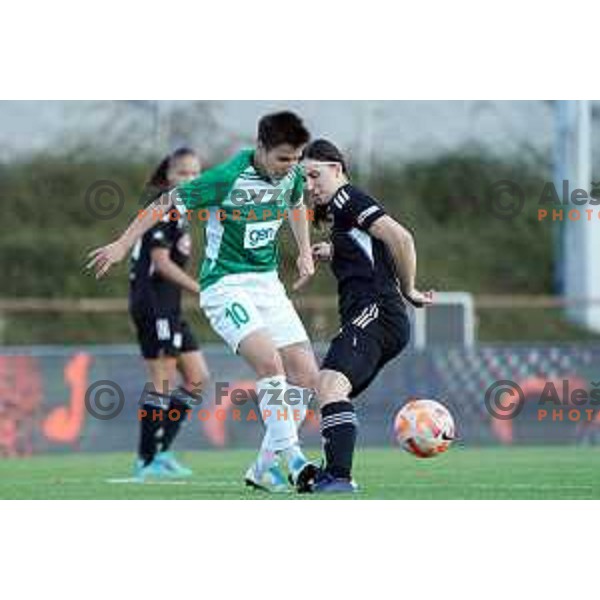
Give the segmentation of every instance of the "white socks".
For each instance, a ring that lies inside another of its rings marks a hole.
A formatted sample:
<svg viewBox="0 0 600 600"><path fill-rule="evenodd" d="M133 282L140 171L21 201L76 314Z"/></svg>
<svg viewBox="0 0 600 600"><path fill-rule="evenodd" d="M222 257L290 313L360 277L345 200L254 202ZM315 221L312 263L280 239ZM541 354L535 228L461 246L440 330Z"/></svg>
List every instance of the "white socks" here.
<svg viewBox="0 0 600 600"><path fill-rule="evenodd" d="M275 463L277 454L281 453L290 468L306 462L306 460L300 448L297 433L306 416L308 408L309 394L306 388L286 383L285 376L276 376L261 379L257 381L257 393L262 395L259 405L266 431L262 442L258 460L260 468L268 468ZM270 390L282 390L276 397ZM289 394L289 390L296 390L296 393ZM292 401L287 404L286 399Z"/></svg>
<svg viewBox="0 0 600 600"><path fill-rule="evenodd" d="M312 390L289 383L287 383L288 396L290 400L290 413L297 430L299 430L306 417L310 400L313 394ZM295 390L297 393L290 393L290 390Z"/></svg>
<svg viewBox="0 0 600 600"><path fill-rule="evenodd" d="M275 453L286 449L298 443L297 428L290 413L290 408L284 400L284 394L286 390L286 383L285 376L276 376L261 379L257 381L256 388L260 399L259 406L266 430L261 447L261 452L265 451Z"/></svg>

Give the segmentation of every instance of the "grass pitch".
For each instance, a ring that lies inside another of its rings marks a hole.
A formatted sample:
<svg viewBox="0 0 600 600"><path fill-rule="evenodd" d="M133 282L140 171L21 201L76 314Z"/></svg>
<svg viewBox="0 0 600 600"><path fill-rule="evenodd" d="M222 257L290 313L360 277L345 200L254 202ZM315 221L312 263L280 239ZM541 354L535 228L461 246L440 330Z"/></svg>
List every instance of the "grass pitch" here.
<svg viewBox="0 0 600 600"><path fill-rule="evenodd" d="M360 493L350 496L340 495L335 498L372 499L600 499L600 449L573 447L537 447L533 448L485 448L471 449L453 448L446 454L433 459L417 459L397 449L359 449L355 461L355 477L361 488ZM246 468L254 458L254 451L180 452L180 460L194 469L194 477L184 482L131 483L127 481L131 474L133 455L125 453L53 455L16 459L0 459L0 499L274 499L314 500L322 496L287 494L272 495L246 488L241 481ZM308 452L314 459L319 452Z"/></svg>

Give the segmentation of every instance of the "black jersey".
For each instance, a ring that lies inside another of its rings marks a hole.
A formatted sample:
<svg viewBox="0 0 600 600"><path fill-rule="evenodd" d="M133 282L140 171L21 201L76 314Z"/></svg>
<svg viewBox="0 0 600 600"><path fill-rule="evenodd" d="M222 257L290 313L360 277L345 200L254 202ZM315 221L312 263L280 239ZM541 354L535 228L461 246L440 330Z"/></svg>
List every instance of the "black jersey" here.
<svg viewBox="0 0 600 600"><path fill-rule="evenodd" d="M129 277L130 285L129 292L130 310L137 312L160 314L171 314L180 312L181 288L177 285L163 278L157 273L151 259L151 249L156 248L168 248L171 260L180 267L184 268L189 259L191 248L191 238L189 232L189 224L186 219L186 213L181 213L179 220L171 221L168 213L149 230L143 236L135 245L131 254Z"/></svg>
<svg viewBox="0 0 600 600"><path fill-rule="evenodd" d="M338 283L339 310L342 323L346 322L356 316L358 312L374 302L378 303L389 301L404 307L403 302L398 290L397 279L392 257L382 241L369 235L368 228L386 212L378 202L360 190L350 185L345 185L338 190L330 202L328 211L332 217L331 232L331 240L333 251L331 266Z"/></svg>

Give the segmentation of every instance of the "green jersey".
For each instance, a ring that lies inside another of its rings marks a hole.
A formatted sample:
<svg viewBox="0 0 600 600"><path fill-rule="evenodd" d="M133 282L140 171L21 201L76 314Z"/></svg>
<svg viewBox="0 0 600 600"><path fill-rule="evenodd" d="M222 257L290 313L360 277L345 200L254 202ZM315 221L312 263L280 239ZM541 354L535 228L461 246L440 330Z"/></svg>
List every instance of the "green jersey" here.
<svg viewBox="0 0 600 600"><path fill-rule="evenodd" d="M277 234L287 211L302 205L303 195L303 179L300 167L293 167L282 180L271 181L256 170L253 164L254 150L243 150L230 160L203 173L198 178L177 187L175 195L188 211L194 211L190 218L206 222L206 243L204 259L200 267L199 280L201 289L205 289L223 277L231 274L272 271L277 269L278 263Z"/></svg>

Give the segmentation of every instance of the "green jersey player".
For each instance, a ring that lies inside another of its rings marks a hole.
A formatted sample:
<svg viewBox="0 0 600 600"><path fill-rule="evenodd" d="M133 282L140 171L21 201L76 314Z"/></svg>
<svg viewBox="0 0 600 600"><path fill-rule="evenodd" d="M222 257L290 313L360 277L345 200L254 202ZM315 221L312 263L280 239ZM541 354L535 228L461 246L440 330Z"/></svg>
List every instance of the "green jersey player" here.
<svg viewBox="0 0 600 600"><path fill-rule="evenodd" d="M297 262L299 278L294 287L299 287L314 274L308 227L307 210L303 202L303 178L298 165L309 135L301 120L293 113L282 112L264 116L259 123L256 149L242 151L226 163L217 166L160 198L135 220L115 242L92 252L90 265L94 265L98 277L103 276L113 264L123 259L130 247L152 225L156 211L172 209L188 212L188 218L194 221L206 220L206 246L199 276L201 292L200 305L214 329L232 349L243 357L256 372L258 397L266 430L257 461L248 469L245 480L249 485L276 491L284 490L287 485L279 466L280 456L285 460L293 482L300 488L309 484L316 470L305 458L299 447L297 430L306 413L307 390L314 388L318 373L316 361L303 326L278 277L277 233L284 219L288 220L299 250Z"/></svg>

